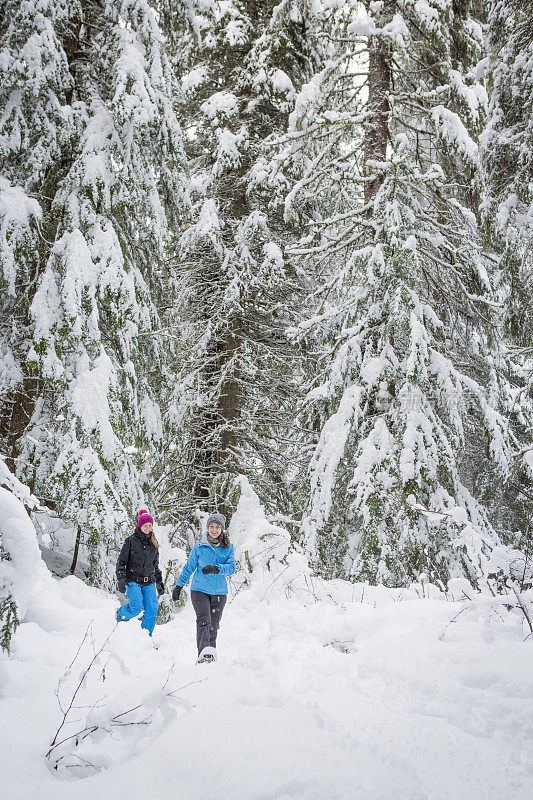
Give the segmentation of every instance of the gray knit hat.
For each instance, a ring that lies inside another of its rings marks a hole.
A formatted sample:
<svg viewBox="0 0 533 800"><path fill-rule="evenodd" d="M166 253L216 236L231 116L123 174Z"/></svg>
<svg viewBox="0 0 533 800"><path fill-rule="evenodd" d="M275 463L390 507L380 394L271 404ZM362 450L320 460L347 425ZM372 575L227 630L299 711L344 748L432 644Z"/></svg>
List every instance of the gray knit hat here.
<svg viewBox="0 0 533 800"><path fill-rule="evenodd" d="M208 518L206 527L209 528L209 524L216 524L221 527L223 531L225 530L226 520L225 516L219 513L212 513Z"/></svg>

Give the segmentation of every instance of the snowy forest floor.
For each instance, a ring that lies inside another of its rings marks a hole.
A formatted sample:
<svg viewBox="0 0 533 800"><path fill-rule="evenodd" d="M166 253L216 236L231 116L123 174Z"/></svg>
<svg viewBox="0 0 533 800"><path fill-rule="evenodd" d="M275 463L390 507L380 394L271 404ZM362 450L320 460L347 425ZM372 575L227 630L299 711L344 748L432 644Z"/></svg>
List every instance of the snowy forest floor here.
<svg viewBox="0 0 533 800"><path fill-rule="evenodd" d="M524 800L533 796L533 672L531 668L531 642L518 618L481 602L471 605L417 597L414 593L333 582L320 599L260 580L236 593L226 607L219 636L219 663L195 666L195 620L190 602L166 625L157 626L153 644L136 620L114 625L115 598L72 577L57 580L42 580L14 637L11 657L0 662L0 724L5 734L0 756L4 800L114 798L170 800L440 800ZM108 640L84 679L56 741L74 736L45 756L63 717L57 700L67 709L86 666Z"/></svg>

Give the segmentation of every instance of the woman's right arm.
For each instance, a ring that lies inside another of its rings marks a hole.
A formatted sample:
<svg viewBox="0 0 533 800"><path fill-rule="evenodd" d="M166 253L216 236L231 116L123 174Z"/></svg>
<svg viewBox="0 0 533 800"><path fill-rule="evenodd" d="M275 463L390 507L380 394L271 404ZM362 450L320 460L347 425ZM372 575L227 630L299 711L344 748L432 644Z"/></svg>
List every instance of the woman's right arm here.
<svg viewBox="0 0 533 800"><path fill-rule="evenodd" d="M182 588L186 585L194 571L195 571L198 565L198 546L195 544L184 567L176 582L176 585Z"/></svg>
<svg viewBox="0 0 533 800"><path fill-rule="evenodd" d="M120 552L117 562L116 571L117 579L120 581L125 581L126 573L126 569L130 554L130 541L129 536L124 543Z"/></svg>

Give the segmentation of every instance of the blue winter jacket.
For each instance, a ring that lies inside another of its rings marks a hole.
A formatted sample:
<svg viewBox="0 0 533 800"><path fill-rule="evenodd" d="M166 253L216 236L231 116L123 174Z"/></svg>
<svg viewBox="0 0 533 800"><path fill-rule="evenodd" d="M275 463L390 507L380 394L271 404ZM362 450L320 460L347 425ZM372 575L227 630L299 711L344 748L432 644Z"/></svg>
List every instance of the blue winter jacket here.
<svg viewBox="0 0 533 800"><path fill-rule="evenodd" d="M206 534L201 541L195 544L183 569L176 582L179 587L185 586L194 572L190 591L198 591L212 595L228 595L226 576L234 574L236 567L233 544L226 548L210 545L207 541ZM215 565L219 567L219 574L203 574L202 568L208 565Z"/></svg>

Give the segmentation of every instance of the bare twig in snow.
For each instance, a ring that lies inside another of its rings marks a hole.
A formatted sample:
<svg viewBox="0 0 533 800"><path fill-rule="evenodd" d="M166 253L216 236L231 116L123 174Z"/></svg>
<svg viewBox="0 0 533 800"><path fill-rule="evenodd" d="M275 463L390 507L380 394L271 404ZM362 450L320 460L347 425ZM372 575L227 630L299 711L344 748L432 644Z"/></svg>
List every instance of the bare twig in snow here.
<svg viewBox="0 0 533 800"><path fill-rule="evenodd" d="M66 723L68 715L71 710L74 706L74 702L82 686L87 675L98 657L103 651L118 625L118 622L100 647L94 654L89 664L82 673L81 677L69 703L68 707L63 712L63 718L59 726L51 743L50 748L46 755L47 759L55 747L60 733ZM89 632L91 625L89 625L84 638L85 639Z"/></svg>

